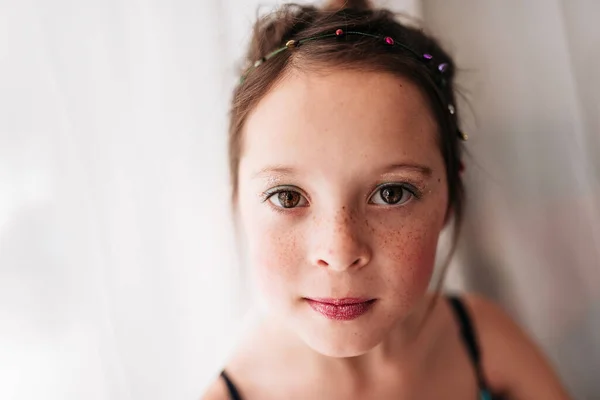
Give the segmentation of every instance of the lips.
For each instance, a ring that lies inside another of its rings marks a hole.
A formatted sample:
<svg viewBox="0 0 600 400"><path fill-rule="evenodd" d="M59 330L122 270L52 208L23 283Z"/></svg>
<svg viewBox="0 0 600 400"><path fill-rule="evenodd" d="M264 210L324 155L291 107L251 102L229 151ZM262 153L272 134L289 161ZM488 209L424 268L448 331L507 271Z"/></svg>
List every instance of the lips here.
<svg viewBox="0 0 600 400"><path fill-rule="evenodd" d="M329 319L341 321L346 321L355 319L367 313L372 307L376 300L375 299L361 298L307 298L305 299L313 310L321 314Z"/></svg>

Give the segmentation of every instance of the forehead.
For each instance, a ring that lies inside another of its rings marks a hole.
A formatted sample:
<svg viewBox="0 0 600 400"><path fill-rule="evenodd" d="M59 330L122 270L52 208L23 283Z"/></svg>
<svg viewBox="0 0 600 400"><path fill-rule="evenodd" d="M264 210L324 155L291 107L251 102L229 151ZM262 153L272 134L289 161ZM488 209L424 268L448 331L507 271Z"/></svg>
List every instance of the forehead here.
<svg viewBox="0 0 600 400"><path fill-rule="evenodd" d="M418 87L407 79L386 73L349 70L332 71L319 73L292 71L259 102L246 121L244 132L242 164L257 169L261 164L277 164L286 165L296 162L307 168L312 165L321 166L325 163L333 167L336 160L343 161L348 169L365 161L433 163L441 158L436 140L437 126L424 95Z"/></svg>

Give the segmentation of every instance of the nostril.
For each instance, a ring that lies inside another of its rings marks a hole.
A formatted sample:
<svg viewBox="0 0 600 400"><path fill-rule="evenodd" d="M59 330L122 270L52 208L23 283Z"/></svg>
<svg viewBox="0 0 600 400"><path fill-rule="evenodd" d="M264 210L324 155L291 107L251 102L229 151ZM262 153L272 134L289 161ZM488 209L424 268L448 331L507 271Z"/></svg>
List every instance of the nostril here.
<svg viewBox="0 0 600 400"><path fill-rule="evenodd" d="M327 267L329 264L325 261L320 259L321 260L318 260L317 264L319 265L317 266L323 267Z"/></svg>

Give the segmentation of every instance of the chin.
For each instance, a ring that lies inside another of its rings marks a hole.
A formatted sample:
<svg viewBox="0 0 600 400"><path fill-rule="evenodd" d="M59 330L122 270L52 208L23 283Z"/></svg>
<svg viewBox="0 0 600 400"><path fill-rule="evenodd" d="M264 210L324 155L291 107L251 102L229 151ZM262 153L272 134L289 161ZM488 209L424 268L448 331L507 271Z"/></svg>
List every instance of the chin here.
<svg viewBox="0 0 600 400"><path fill-rule="evenodd" d="M303 319L296 322L295 332L305 344L315 351L326 356L339 358L354 357L362 355L368 352L380 344L391 330L391 325L389 326L377 320L376 315L373 315L368 318L360 318L356 320L342 322L316 318Z"/></svg>
<svg viewBox="0 0 600 400"><path fill-rule="evenodd" d="M362 343L355 341L343 343L337 342L325 341L320 338L316 338L306 337L308 338L303 338L305 343L313 350L325 356L336 358L347 358L360 356L367 353L375 347L379 342L369 343Z"/></svg>

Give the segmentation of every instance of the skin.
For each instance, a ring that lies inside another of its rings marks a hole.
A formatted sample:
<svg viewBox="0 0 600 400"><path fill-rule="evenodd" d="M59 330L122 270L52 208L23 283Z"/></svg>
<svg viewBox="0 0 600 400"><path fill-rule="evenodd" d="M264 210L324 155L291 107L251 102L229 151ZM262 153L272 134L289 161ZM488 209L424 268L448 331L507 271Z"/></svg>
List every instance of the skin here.
<svg viewBox="0 0 600 400"><path fill-rule="evenodd" d="M239 194L237 206L250 261L264 306L264 317L244 340L226 368L245 399L353 399L368 398L477 399L475 375L453 315L446 302L439 301L419 331L431 295L426 292L432 274L438 238L448 216L448 194L444 163L436 139L438 129L421 91L408 80L384 73L336 70L319 73L292 71L258 103L245 124L243 152L239 169ZM498 307L482 298L468 295L463 297L473 317L482 350L484 374L495 391L507 394L509 399L568 399L546 360L528 338ZM363 297L376 300L369 312L349 322L326 319L311 308L305 297ZM221 378L209 390L204 399L228 399L228 394ZM381 184L392 184L396 195L388 196L381 189ZM290 201L282 198L272 190L284 190Z"/></svg>

